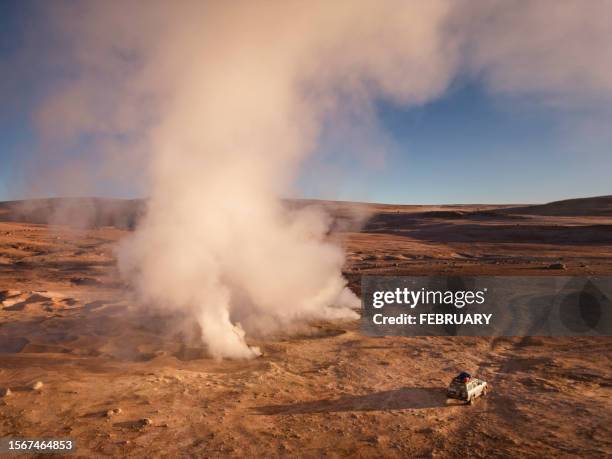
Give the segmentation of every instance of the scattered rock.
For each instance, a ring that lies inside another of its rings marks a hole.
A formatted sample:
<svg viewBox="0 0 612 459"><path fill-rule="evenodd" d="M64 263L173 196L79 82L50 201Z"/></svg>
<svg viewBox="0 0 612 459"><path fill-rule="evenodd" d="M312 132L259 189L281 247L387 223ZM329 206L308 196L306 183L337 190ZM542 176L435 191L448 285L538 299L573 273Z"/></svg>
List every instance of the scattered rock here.
<svg viewBox="0 0 612 459"><path fill-rule="evenodd" d="M555 270L566 270L567 268L565 264L561 263L554 263L547 266L546 269Z"/></svg>
<svg viewBox="0 0 612 459"><path fill-rule="evenodd" d="M12 390L11 392L10 388L1 388L0 391L0 397L6 397L12 395Z"/></svg>
<svg viewBox="0 0 612 459"><path fill-rule="evenodd" d="M38 391L42 390L42 389L44 385L42 381L36 381L36 382L32 384L31 389L34 390Z"/></svg>
<svg viewBox="0 0 612 459"><path fill-rule="evenodd" d="M152 424L152 420L148 418L143 418L139 420L140 425L144 427Z"/></svg>
<svg viewBox="0 0 612 459"><path fill-rule="evenodd" d="M111 409L106 412L106 417L110 418L114 416L122 413L122 412L121 408L113 408L115 409Z"/></svg>

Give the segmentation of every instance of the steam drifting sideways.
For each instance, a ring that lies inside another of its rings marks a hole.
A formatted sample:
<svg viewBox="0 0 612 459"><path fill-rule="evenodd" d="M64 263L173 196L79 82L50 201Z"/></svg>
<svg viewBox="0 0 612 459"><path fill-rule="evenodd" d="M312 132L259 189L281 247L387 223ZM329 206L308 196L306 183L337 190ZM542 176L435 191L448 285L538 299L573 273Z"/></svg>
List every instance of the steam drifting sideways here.
<svg viewBox="0 0 612 459"><path fill-rule="evenodd" d="M136 174L146 164L148 212L134 234L124 240L119 251L120 270L145 303L187 312L199 323L208 351L215 357L250 358L260 352L245 343L245 332L262 335L309 319L355 319L358 301L342 277L343 251L326 238L330 222L325 214L317 208L286 209L279 198L290 193L302 160L315 149L323 124L357 113L375 131L374 102L381 97L406 105L424 103L442 94L459 71L486 72L492 87L510 91L552 91L549 97L568 93L565 84L589 66L555 70L555 85L524 86L531 81L522 73L502 71L523 45L502 35L499 49L507 51L508 59L496 51L493 31L482 25L504 7L491 1L479 16L458 12L479 8L478 2L417 1L280 2L90 2L54 10L54 22L71 42L71 56L79 71L44 102L37 116L44 132L59 136L66 142L87 135L109 173ZM533 28L534 33L520 32L524 38L547 32L546 20L536 10L523 28ZM543 48L556 42L543 39L535 44L524 42L524 49L555 59ZM501 14L497 30L510 31L516 18ZM581 89L609 90L609 82L593 79ZM571 21L576 4L563 1L564 18ZM577 54L583 44L587 50L590 43L571 42Z"/></svg>

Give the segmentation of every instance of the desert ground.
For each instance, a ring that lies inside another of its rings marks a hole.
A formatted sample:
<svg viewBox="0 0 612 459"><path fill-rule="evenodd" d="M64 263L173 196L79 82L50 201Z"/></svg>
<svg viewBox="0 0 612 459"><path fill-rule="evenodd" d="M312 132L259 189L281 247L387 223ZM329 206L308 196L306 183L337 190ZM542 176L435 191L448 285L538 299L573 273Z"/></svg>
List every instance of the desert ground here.
<svg viewBox="0 0 612 459"><path fill-rule="evenodd" d="M139 307L117 274L115 244L133 228L143 204L136 201L79 201L77 214L59 202L44 200L28 204L0 203L0 433L0 437L54 437L75 439L78 456L183 457L610 457L612 453L612 341L610 337L566 338L367 337L359 332L359 322L313 323L296 334L252 341L263 349L263 357L248 361L212 360L192 334L185 334L183 319ZM474 275L612 275L612 196L534 206L404 206L323 202L337 218L331 237L337 239L347 250L345 274L357 294L362 274L403 275L457 274ZM471 406L446 401L445 388L454 374L464 370L488 380L494 390ZM86 209L86 226L70 226Z"/></svg>

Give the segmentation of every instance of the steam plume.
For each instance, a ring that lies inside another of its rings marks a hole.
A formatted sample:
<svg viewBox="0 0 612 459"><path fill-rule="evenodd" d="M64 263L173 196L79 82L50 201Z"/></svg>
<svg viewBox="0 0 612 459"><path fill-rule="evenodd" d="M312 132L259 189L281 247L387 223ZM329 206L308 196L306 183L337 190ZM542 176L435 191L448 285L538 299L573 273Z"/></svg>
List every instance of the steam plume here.
<svg viewBox="0 0 612 459"><path fill-rule="evenodd" d="M391 1L336 1L132 2L85 2L55 11L59 28L76 43L71 51L79 73L52 94L37 115L41 126L62 147L87 135L110 175L128 172L146 176L150 199L147 215L134 235L122 243L119 267L146 302L193 313L211 353L220 357L251 357L258 353L244 342L244 331L264 333L298 321L319 318L352 318L357 301L342 277L343 252L326 239L329 223L324 213L314 208L287 210L278 199L289 192L302 160L315 148L323 123L357 113L363 124L375 126L372 107L378 97L404 104L422 104L439 96L460 72L486 77L492 89L513 92L540 92L552 97L571 92L568 88L583 77L589 94L610 93L610 73L590 64L593 42L610 36L602 15L578 14L576 2L537 2L506 7L507 2ZM564 59L555 39L567 40L579 63ZM547 8L558 17L558 28L549 29ZM587 27L592 28L587 40L582 38ZM146 167L146 175L137 173L138 167ZM542 63L552 65L555 71L542 68Z"/></svg>

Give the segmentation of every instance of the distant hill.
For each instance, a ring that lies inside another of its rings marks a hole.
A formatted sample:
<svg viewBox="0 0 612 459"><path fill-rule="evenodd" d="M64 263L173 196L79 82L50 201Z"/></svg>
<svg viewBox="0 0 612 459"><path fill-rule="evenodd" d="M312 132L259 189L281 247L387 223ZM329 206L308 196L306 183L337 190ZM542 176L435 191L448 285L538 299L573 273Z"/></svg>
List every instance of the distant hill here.
<svg viewBox="0 0 612 459"><path fill-rule="evenodd" d="M118 228L127 229L134 228L138 219L143 213L145 209L145 201L89 197L77 198L49 198L0 202L0 221L10 221L39 224L50 224L65 225L84 228L91 227L113 226Z"/></svg>
<svg viewBox="0 0 612 459"><path fill-rule="evenodd" d="M361 227L367 220L371 224L382 221L392 226L403 225L406 220L412 221L421 218L436 218L449 220L468 218L493 218L520 219L522 215L561 216L612 216L612 196L596 197L564 200L541 205L440 205L436 206L398 205L334 201L303 200L297 199L284 201L289 208L297 208L309 205L317 205L326 209L334 218L334 229L347 229ZM133 229L145 211L146 199L120 199L89 197L78 198L48 198L0 202L0 221L10 221L39 224L66 225L81 228L111 226L123 229Z"/></svg>
<svg viewBox="0 0 612 459"><path fill-rule="evenodd" d="M597 197L582 198L563 200L540 205L533 205L500 209L494 213L503 214L542 215L543 216L612 216L612 196L601 196Z"/></svg>

